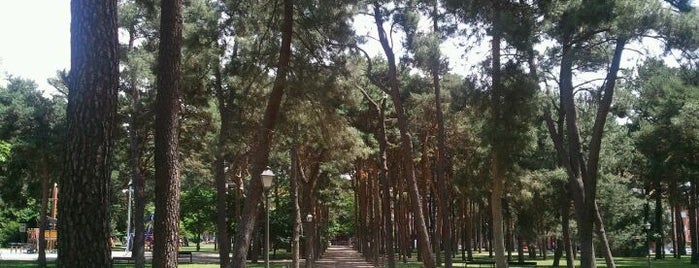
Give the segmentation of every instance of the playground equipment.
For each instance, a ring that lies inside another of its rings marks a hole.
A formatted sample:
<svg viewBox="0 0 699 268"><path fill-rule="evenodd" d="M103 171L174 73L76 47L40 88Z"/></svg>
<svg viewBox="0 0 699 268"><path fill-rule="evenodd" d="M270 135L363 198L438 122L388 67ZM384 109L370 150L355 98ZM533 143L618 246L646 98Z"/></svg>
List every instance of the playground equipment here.
<svg viewBox="0 0 699 268"><path fill-rule="evenodd" d="M27 236L28 238L26 246L27 253L34 253L38 250L39 246L39 228L27 228ZM58 235L57 230L44 230L44 234L46 242L46 250L49 252L55 252Z"/></svg>

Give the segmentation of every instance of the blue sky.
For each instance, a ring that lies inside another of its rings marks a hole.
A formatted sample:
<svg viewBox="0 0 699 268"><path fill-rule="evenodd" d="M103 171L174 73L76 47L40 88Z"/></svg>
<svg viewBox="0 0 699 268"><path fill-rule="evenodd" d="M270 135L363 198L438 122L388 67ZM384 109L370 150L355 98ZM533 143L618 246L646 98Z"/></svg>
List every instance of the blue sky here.
<svg viewBox="0 0 699 268"><path fill-rule="evenodd" d="M0 43L0 78L4 81L5 73L35 80L39 85L40 90L51 91L52 87L46 83L46 79L55 76L55 72L60 69L68 69L70 64L70 0L0 0L0 35L2 39Z"/></svg>

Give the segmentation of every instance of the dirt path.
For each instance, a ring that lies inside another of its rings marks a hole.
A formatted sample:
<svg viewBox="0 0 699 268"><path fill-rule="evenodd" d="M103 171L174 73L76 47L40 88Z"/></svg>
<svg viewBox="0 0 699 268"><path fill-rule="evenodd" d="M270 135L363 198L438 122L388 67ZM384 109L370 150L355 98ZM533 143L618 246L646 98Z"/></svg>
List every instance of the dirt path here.
<svg viewBox="0 0 699 268"><path fill-rule="evenodd" d="M374 267L370 263L366 262L362 256L356 251L349 247L345 246L330 246L323 255L322 259L316 261L316 267L323 268L329 268L333 267L338 268L365 268Z"/></svg>

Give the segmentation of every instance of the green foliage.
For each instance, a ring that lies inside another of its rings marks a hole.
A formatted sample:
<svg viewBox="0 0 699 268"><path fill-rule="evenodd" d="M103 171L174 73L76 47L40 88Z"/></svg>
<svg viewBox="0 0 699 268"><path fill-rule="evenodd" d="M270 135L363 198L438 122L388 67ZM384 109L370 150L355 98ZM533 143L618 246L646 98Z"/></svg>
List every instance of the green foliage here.
<svg viewBox="0 0 699 268"><path fill-rule="evenodd" d="M355 224L356 221L355 216L354 193L351 187L351 182L340 177L338 178L332 179L333 187L325 191L325 195L331 198L329 205L331 213L327 231L327 237L331 239L337 237L350 237L355 234L356 227Z"/></svg>
<svg viewBox="0 0 699 268"><path fill-rule="evenodd" d="M615 255L626 256L642 256L645 252L645 231L643 227L644 222L643 207L645 202L643 196L635 195L629 188L630 182L629 178L623 177L616 175L603 175L600 180L598 194L599 205L600 209L607 233L607 237L610 243L610 247Z"/></svg>
<svg viewBox="0 0 699 268"><path fill-rule="evenodd" d="M11 76L7 78L8 83L7 88L0 88L0 141L3 141L2 149L5 161L0 167L0 200L4 201L9 207L23 207L31 197L38 199L41 195L38 182L42 169L47 169L48 176L53 176L59 171L58 166L62 136L65 104L65 100L59 97L47 98L37 89L37 85L31 80Z"/></svg>
<svg viewBox="0 0 699 268"><path fill-rule="evenodd" d="M639 130L636 134L636 147L645 157L648 177L652 179L681 180L686 179L685 175L698 165L695 152L699 149L699 131L697 119L697 110L699 95L699 88L683 78L680 70L666 67L661 63L656 61L648 61L639 72L639 80L637 86L639 98L635 108L638 115L637 124Z"/></svg>
<svg viewBox="0 0 699 268"><path fill-rule="evenodd" d="M11 144L5 141L0 140L0 164L1 164L6 161L9 155L10 155L11 145Z"/></svg>
<svg viewBox="0 0 699 268"><path fill-rule="evenodd" d="M289 196L271 195L270 198L270 203L274 206L270 208L270 238L277 249L278 248L287 248L290 244L292 236L294 220L292 210L292 204Z"/></svg>
<svg viewBox="0 0 699 268"><path fill-rule="evenodd" d="M501 153L502 163L510 163L514 161L516 156L530 147L533 139L532 124L532 120L536 113L536 107L534 104L535 96L538 85L513 62L509 62L503 70L503 77L500 85L492 85L500 89L492 89L489 91L490 97L490 102L487 108L492 118L488 118L487 122L483 130L483 135L485 142L495 150ZM510 152L505 154L502 152Z"/></svg>
<svg viewBox="0 0 699 268"><path fill-rule="evenodd" d="M0 206L4 206L4 209L0 210L0 246L6 247L10 242L22 242L26 241L26 233L19 233L19 227L20 223L25 223L29 227L37 227L38 211L38 205L35 199L31 199L27 201L27 206L20 208L7 207L0 199Z"/></svg>
<svg viewBox="0 0 699 268"><path fill-rule="evenodd" d="M558 223L557 211L554 209L542 210L541 207L556 208L558 202L562 197L559 190L560 186L564 184L567 178L565 172L560 169L549 169L541 168L534 170L523 170L519 169L511 173L514 177L510 182L508 187L510 188L507 195L507 205L505 208L506 213L513 215L517 221L517 232L525 239L531 241L535 240L538 235L541 228L553 231Z"/></svg>
<svg viewBox="0 0 699 268"><path fill-rule="evenodd" d="M182 226L190 235L189 239L195 242L199 241L201 235L205 232L214 230L214 224L216 220L216 210L215 205L216 201L214 189L202 185L187 190L182 193L180 203L180 217L182 224Z"/></svg>
<svg viewBox="0 0 699 268"><path fill-rule="evenodd" d="M685 1L673 1L675 10L656 0L524 1L448 0L444 1L379 1L384 19L405 35L398 75L414 143L425 147L429 158L433 157L434 101L431 72L435 64L444 90L445 116L450 169L457 196L480 202L489 196L490 148L505 152L503 162L508 163L507 203L522 235L533 240L541 229L556 230L563 172L556 169L557 159L544 125L537 121L538 87L543 80L553 85L552 79L534 78L533 68L547 75L557 71L562 44L574 46L574 74L604 71L608 66L612 37L625 36L636 42L644 35L666 38L666 49L683 48L688 53L697 47L696 12L690 12ZM183 55L185 75L181 137L182 161L182 228L190 235L212 230L214 221L211 162L218 153L223 154L228 168L245 176L248 159L270 87L274 79L279 48L279 3L272 1L216 1L196 0L185 2ZM293 50L289 77L270 163L277 170L288 170L290 160L287 152L292 141L302 147L304 165L319 165L317 198L330 211L326 236L351 235L355 228L353 197L348 183L333 178L354 168L355 160L375 157L378 145L370 133L376 123L358 87L364 88L374 101L382 100L388 70L385 58L372 58L371 86L366 76L367 60L346 50L362 39L353 29L358 9L369 8L373 2L339 1L295 1ZM689 71L646 67L637 73L644 79L630 86L622 102L616 97L610 119L629 118L630 125L607 123L601 154L599 202L614 251L626 254L637 250L637 198L626 195L634 171L655 164L679 177L696 173L697 134L699 107L696 85L689 87ZM135 116L143 145L144 176L152 177L152 108L155 49L157 45L157 6L154 1L124 0L120 2L120 27L134 37L132 49L122 49L123 120ZM23 133L35 120L16 120L0 106L0 130L13 134L0 137L0 159L7 154L0 180L4 199L25 203L37 194L35 182L4 179L15 169L14 177L27 177L29 162L14 161L13 156L24 148L36 148ZM455 29L463 29L460 49L488 45L485 35L498 29L503 39L501 77L499 84L489 85L491 71L488 67L466 79L448 72L449 63L439 48ZM288 195L281 186L274 194L270 226L276 244L284 245L291 236L292 215ZM577 86L576 100L582 139L588 142L599 95L599 86L593 83ZM122 128L115 166L116 186L129 180L127 140ZM387 113L389 147L395 148L395 114ZM550 50L533 67L528 59L538 44ZM30 118L32 105L14 105L17 118ZM133 114L131 103L134 91L141 94L142 114ZM215 137L224 119L232 124L227 133L221 133L221 147ZM116 204L114 214L125 215L123 204ZM635 143L628 137L631 130L637 130ZM437 20L437 30L430 23L425 17ZM632 152L634 144L643 154ZM413 157L419 157L422 151L415 150ZM384 110L392 111L390 100ZM665 88L656 92L647 88ZM677 17L677 11L688 12Z"/></svg>

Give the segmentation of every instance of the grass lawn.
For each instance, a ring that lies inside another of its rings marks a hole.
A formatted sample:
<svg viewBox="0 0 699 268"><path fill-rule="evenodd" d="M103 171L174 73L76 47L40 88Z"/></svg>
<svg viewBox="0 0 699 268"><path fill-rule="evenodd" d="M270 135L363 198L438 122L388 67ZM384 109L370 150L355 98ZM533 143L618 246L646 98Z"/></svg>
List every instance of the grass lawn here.
<svg viewBox="0 0 699 268"><path fill-rule="evenodd" d="M664 260L659 260L651 259L651 268L699 268L699 265L691 265L689 256L685 256L681 259L675 259L670 256ZM616 257L615 261L617 268L644 268L648 267L647 258L637 257ZM12 261L0 260L0 267L5 268L25 268L36 267L35 261ZM219 264L198 264L180 263L177 267L192 268L218 268ZM417 262L414 258L407 263L397 262L397 268L417 268L421 267L421 263ZM270 259L275 260L286 259L290 259L289 253L282 249L277 251L276 258L273 252L270 253ZM524 261L537 261L537 267L552 267L553 260L551 257L547 260L531 260L527 259ZM213 244L202 244L199 252L212 253L217 253ZM264 262L262 258L256 264L248 263L247 267L255 268L264 267ZM121 263L115 263L113 267L118 268L128 268L133 267L133 264ZM189 251L196 252L196 245L191 243L189 247L182 247L180 251ZM474 257L478 260L490 260L486 254L476 254ZM453 259L455 260L454 267L465 267L464 263L455 263L461 260L460 256ZM600 258L597 261L597 267L606 267L604 260ZM284 267L284 265L272 263L271 267ZM48 267L55 267L55 262L49 262ZM560 266L565 267L564 259ZM579 267L579 262L576 262L576 267ZM145 267L151 267L149 263ZM478 267L472 265L469 267Z"/></svg>
<svg viewBox="0 0 699 268"><path fill-rule="evenodd" d="M664 260L652 260L651 265L652 268L685 268L698 267L689 264L689 258L687 257L681 259L668 258ZM643 268L647 267L647 261L645 258L635 257L615 257L617 268ZM0 260L0 267L15 268L29 268L36 267L36 263L33 261L4 261ZM192 268L214 268L218 267L218 264L190 264L182 263L177 267ZM396 267L403 268L417 268L421 267L421 264L416 262L411 262L407 263L398 263ZM552 267L552 259L548 260L537 260L538 267ZM133 264L118 263L113 266L116 268L124 268L133 267ZM263 262L255 264L249 263L247 267L255 268L264 266ZM603 259L598 259L597 262L598 267L606 267ZM455 263L454 267L466 267L461 263ZM48 267L55 267L55 263L49 262ZM280 265L275 266L274 264L270 267L284 267ZM150 265L146 265L146 267L151 267Z"/></svg>
<svg viewBox="0 0 699 268"><path fill-rule="evenodd" d="M691 267L699 268L699 265L691 265L690 262L689 256L686 256L681 259L676 259L671 257L664 260L651 260L651 267L654 268L693 268ZM615 257L615 263L617 268L647 268L648 266L646 258L636 257ZM525 259L526 262L537 261L537 267L552 267L553 259L550 258L546 260L533 260ZM407 263L397 263L396 267L401 268L415 268L422 267L421 264L415 261L411 261ZM598 258L596 262L599 268L606 267L604 259ZM453 267L467 267L462 263L455 263L461 259L455 257ZM565 260L561 260L560 267L565 267ZM579 267L579 261L576 261L576 267ZM471 265L468 267L479 267L476 265ZM480 260L484 260L488 258L477 258ZM487 267L486 265L481 267Z"/></svg>
<svg viewBox="0 0 699 268"><path fill-rule="evenodd" d="M0 260L0 267L5 268L32 268L36 267L36 261L10 261ZM191 268L215 268L220 266L217 264L188 264L179 264L178 267ZM134 266L133 263L128 264L126 263L115 263L113 267L118 268L130 268ZM264 267L264 262L259 262L261 263L255 264L249 263L246 267L256 268L257 267ZM52 268L56 267L54 262L50 261L47 266ZM272 265L269 267L284 267L280 265L278 266ZM152 267L148 262L145 267Z"/></svg>

